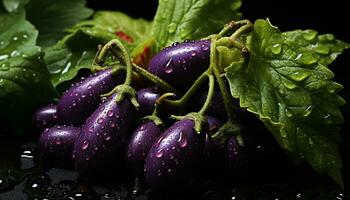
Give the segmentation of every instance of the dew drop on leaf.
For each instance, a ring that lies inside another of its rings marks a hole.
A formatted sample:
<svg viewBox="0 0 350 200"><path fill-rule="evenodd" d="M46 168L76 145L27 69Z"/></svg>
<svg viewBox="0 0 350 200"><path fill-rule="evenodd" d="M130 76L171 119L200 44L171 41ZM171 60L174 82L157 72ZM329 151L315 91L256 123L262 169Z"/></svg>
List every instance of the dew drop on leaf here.
<svg viewBox="0 0 350 200"><path fill-rule="evenodd" d="M293 115L287 107L285 110L285 112L287 117L292 117Z"/></svg>
<svg viewBox="0 0 350 200"><path fill-rule="evenodd" d="M296 88L298 86L291 81L287 79L283 78L281 79L282 81L282 83L286 88L291 89L291 90Z"/></svg>
<svg viewBox="0 0 350 200"><path fill-rule="evenodd" d="M177 27L178 26L174 23L170 23L168 26L168 32L171 34L175 32Z"/></svg>
<svg viewBox="0 0 350 200"><path fill-rule="evenodd" d="M310 105L308 106L307 106L304 112L303 116L306 117L310 115L313 109L313 107L314 106Z"/></svg>
<svg viewBox="0 0 350 200"><path fill-rule="evenodd" d="M305 70L303 71L298 71L290 74L289 77L295 81L299 81L298 82L303 80L311 75L311 72Z"/></svg>
<svg viewBox="0 0 350 200"><path fill-rule="evenodd" d="M274 44L271 48L272 49L270 49L273 54L277 55L281 53L282 49L282 45L277 43L278 44Z"/></svg>

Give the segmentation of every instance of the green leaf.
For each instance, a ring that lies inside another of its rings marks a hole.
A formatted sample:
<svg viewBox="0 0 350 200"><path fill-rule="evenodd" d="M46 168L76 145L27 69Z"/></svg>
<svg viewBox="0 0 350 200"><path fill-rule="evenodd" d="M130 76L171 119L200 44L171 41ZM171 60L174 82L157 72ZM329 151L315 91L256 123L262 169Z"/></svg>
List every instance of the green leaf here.
<svg viewBox="0 0 350 200"><path fill-rule="evenodd" d="M80 29L88 35L97 38L107 41L116 38L120 39L130 52L138 45L142 42L146 40L150 36L151 22L147 21L143 19L134 19L130 17L123 13L114 11L100 11L95 14L93 19L82 22L76 25L73 29Z"/></svg>
<svg viewBox="0 0 350 200"><path fill-rule="evenodd" d="M90 69L94 57L97 52L99 44L104 44L113 39L120 39L130 52L135 48L135 47L148 38L150 26L150 22L140 19L133 19L122 13L118 12L112 12L102 11L96 13L93 19L84 21L71 28L69 34L56 44L53 46L48 48L46 52L45 59L52 77L52 82L55 87L64 82L73 79L77 74L79 70L85 68Z"/></svg>
<svg viewBox="0 0 350 200"><path fill-rule="evenodd" d="M26 4L30 1L28 0L3 0L3 4L6 10L10 13L20 11L24 6Z"/></svg>
<svg viewBox="0 0 350 200"><path fill-rule="evenodd" d="M343 117L338 108L346 102L336 93L343 88L340 84L331 81L334 75L327 66L345 49L350 47L344 42L335 39L332 34L318 35L314 30L299 30L287 32L282 32L265 20L257 20L254 25L254 29L247 41L247 46L250 52L250 57L248 65L243 65L241 60L226 68L227 75L233 96L240 99L240 105L257 115L266 125L276 138L280 145L292 155L300 159L306 159L311 166L319 173L328 173L339 185L343 185L341 170L342 165L338 150L338 144L341 139L338 133L339 129L338 125L343 122Z"/></svg>
<svg viewBox="0 0 350 200"><path fill-rule="evenodd" d="M27 19L39 30L38 45L39 45L45 48L54 44L66 34L65 30L71 27L82 20L88 18L94 12L85 6L85 0L31 0L26 7L27 15Z"/></svg>
<svg viewBox="0 0 350 200"><path fill-rule="evenodd" d="M23 114L27 114L34 108L46 101L53 96L53 89L50 80L50 76L46 68L42 59L43 53L35 44L38 32L29 22L25 20L25 15L23 11L15 14L5 14L0 10L0 79L0 100L1 114L7 117L16 115L15 119L21 118Z"/></svg>
<svg viewBox="0 0 350 200"><path fill-rule="evenodd" d="M199 39L218 32L224 27L224 24L230 21L239 19L241 15L238 11L241 5L241 0L164 0L160 0L158 8L154 21L154 25L152 29L152 34L157 43L157 50L159 50L176 42L182 41L186 39L194 40Z"/></svg>

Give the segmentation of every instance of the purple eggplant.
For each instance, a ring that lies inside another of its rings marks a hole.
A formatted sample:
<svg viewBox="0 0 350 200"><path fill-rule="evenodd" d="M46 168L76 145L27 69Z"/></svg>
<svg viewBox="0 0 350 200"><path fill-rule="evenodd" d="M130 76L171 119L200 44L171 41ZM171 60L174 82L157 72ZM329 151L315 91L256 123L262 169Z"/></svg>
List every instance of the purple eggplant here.
<svg viewBox="0 0 350 200"><path fill-rule="evenodd" d="M67 160L71 159L72 150L73 150L74 143L76 139L80 133L80 128L78 128L70 126L60 126L56 125L56 126L50 128L46 128L42 133L39 139L39 147L44 156L52 160L57 159L63 160Z"/></svg>
<svg viewBox="0 0 350 200"><path fill-rule="evenodd" d="M200 161L203 151L205 139L205 135L207 134L207 128L203 127L202 132L198 134L194 129L194 121L190 119L184 119L177 122L165 131L152 146L146 158L144 169L146 182L154 189L169 189L173 186L178 185L184 185L189 179L194 172Z"/></svg>
<svg viewBox="0 0 350 200"><path fill-rule="evenodd" d="M53 104L49 104L49 105L39 108L34 114L33 116L33 120L35 125L38 130L43 130L46 128L51 127L58 123L57 110L57 106Z"/></svg>
<svg viewBox="0 0 350 200"><path fill-rule="evenodd" d="M178 88L186 88L192 85L192 84L197 78L197 77L207 69L209 65L210 55L210 40L198 40L196 41L191 41L178 44L166 48L158 53L151 59L149 67L149 71L154 74L158 76L171 85Z"/></svg>
<svg viewBox="0 0 350 200"><path fill-rule="evenodd" d="M161 133L161 129L152 121L145 121L138 126L133 133L129 141L129 144L127 150L127 156L128 162L132 164L137 169L141 167L142 168L144 164L145 160L146 157L151 147Z"/></svg>
<svg viewBox="0 0 350 200"><path fill-rule="evenodd" d="M151 115L154 109L156 100L160 97L160 92L158 88L152 87L148 87L150 88L145 88L138 90L136 96L137 96L137 100L140 105L139 110L140 115L142 116Z"/></svg>
<svg viewBox="0 0 350 200"><path fill-rule="evenodd" d="M107 93L113 89L117 85L123 82L123 76L120 74L114 75L112 68L105 69L107 70L100 71L72 85L63 95L60 99L57 106L57 114L59 119L63 124L70 125L74 125L79 126L83 124L88 116L95 110L101 101L101 95Z"/></svg>
<svg viewBox="0 0 350 200"><path fill-rule="evenodd" d="M214 117L210 116L207 116L207 121L209 129L210 134L215 134L219 129L222 125L222 122L218 119Z"/></svg>
<svg viewBox="0 0 350 200"><path fill-rule="evenodd" d="M124 147L126 138L131 130L134 120L135 122L136 110L128 98L124 98L121 102L116 103L116 98L118 94L113 94L96 109L86 121L85 125L82 128L82 132L77 139L74 146L73 155L76 169L80 172L90 174L98 171L117 160L120 156Z"/></svg>

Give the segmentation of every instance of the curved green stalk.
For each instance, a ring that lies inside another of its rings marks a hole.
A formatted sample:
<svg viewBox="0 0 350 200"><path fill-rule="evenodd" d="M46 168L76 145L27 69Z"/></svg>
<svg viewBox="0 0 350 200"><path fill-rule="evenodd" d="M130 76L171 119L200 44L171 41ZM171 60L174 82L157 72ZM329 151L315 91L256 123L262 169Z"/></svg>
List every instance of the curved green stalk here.
<svg viewBox="0 0 350 200"><path fill-rule="evenodd" d="M139 74L143 77L150 81L156 85L158 86L165 91L170 92L172 92L178 94L180 93L174 88L163 80L157 76L153 74L146 70L134 63L132 63L133 69L133 70Z"/></svg>
<svg viewBox="0 0 350 200"><path fill-rule="evenodd" d="M106 44L100 49L99 53L96 58L95 57L94 63L100 64L104 63L105 59L106 56L109 51L115 56L116 56L121 63L122 64L126 66L126 76L124 84L126 85L130 85L132 81L132 70L131 59L126 49L122 43L117 39L113 39Z"/></svg>
<svg viewBox="0 0 350 200"><path fill-rule="evenodd" d="M216 42L216 38L213 38L211 43L210 56L210 67L213 71L219 86L223 99L224 103L227 113L229 121L233 121L236 120L236 116L234 111L233 98L228 90L222 77L219 69L217 65L218 61L217 60Z"/></svg>
<svg viewBox="0 0 350 200"><path fill-rule="evenodd" d="M179 107L181 108L185 106L190 99L199 88L202 84L207 78L210 73L211 69L209 67L209 69L202 73L193 84L189 90L178 100L174 100L164 99L163 102L168 105L175 107Z"/></svg>
<svg viewBox="0 0 350 200"><path fill-rule="evenodd" d="M201 115L205 115L205 114L210 106L210 104L211 104L214 92L215 83L214 76L211 74L208 75L209 81L209 87L207 96L206 100L201 109L199 112Z"/></svg>

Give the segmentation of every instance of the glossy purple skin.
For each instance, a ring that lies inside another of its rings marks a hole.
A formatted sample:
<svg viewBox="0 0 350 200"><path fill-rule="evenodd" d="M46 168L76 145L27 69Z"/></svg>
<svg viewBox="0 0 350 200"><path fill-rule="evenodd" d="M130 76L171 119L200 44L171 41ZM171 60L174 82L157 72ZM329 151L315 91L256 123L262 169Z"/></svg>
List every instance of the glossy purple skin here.
<svg viewBox="0 0 350 200"><path fill-rule="evenodd" d="M52 159L68 160L71 159L71 154L73 149L74 143L77 137L80 133L80 128L78 128L70 126L55 126L50 128L46 128L42 133L40 137L38 142L39 148L44 155L46 157Z"/></svg>
<svg viewBox="0 0 350 200"><path fill-rule="evenodd" d="M210 116L207 116L208 128L209 131L207 135L206 136L205 141L205 145L204 149L203 154L205 158L211 157L215 148L217 148L213 140L212 142L211 135L212 135L216 133L222 125L222 122L218 119L214 117Z"/></svg>
<svg viewBox="0 0 350 200"><path fill-rule="evenodd" d="M145 160L146 157L151 147L156 140L160 135L162 133L160 128L152 121L146 121L142 123L134 130L134 131L129 141L129 144L127 148L127 156L128 162L132 165L137 168L143 167Z"/></svg>
<svg viewBox="0 0 350 200"><path fill-rule="evenodd" d="M114 94L101 104L90 116L82 128L82 132L76 140L75 145L74 143L73 158L76 169L81 173L93 173L103 169L102 168L116 161L125 145L125 139L131 130L136 113L135 109L128 98L126 98L117 104L115 99L118 94Z"/></svg>
<svg viewBox="0 0 350 200"><path fill-rule="evenodd" d="M198 165L202 155L204 146L205 136L207 133L206 127L199 135L193 130L194 124L193 120L185 119L175 123L162 134L152 146L146 158L144 169L146 182L154 189L170 189L174 186L178 188L184 185L195 171L197 166Z"/></svg>
<svg viewBox="0 0 350 200"><path fill-rule="evenodd" d="M186 88L190 87L200 74L206 70L209 66L210 54L210 40L198 40L194 41L186 42L182 43L168 47L158 53L151 59L149 67L149 71L154 74L158 76L171 85L178 88Z"/></svg>
<svg viewBox="0 0 350 200"><path fill-rule="evenodd" d="M114 76L110 67L108 69L98 72L72 85L63 95L58 103L57 107L57 111L58 117L63 124L70 125L74 125L79 126L83 124L88 116L95 110L101 101L100 95L107 93L113 89L116 85L120 84L123 80L121 75Z"/></svg>
<svg viewBox="0 0 350 200"><path fill-rule="evenodd" d="M33 120L35 125L38 130L43 130L48 127L51 127L58 123L57 110L57 106L53 104L49 104L49 105L41 107L35 112L33 116Z"/></svg>
<svg viewBox="0 0 350 200"><path fill-rule="evenodd" d="M154 106L157 99L161 96L158 89L154 87L148 87L150 88L145 88L138 90L136 95L138 103L140 104L139 111L140 115L143 116L149 115L152 114L153 111L155 106Z"/></svg>
<svg viewBox="0 0 350 200"><path fill-rule="evenodd" d="M218 119L214 117L210 116L207 116L207 120L209 129L209 131L211 134L215 134L219 129L222 125L222 122Z"/></svg>

